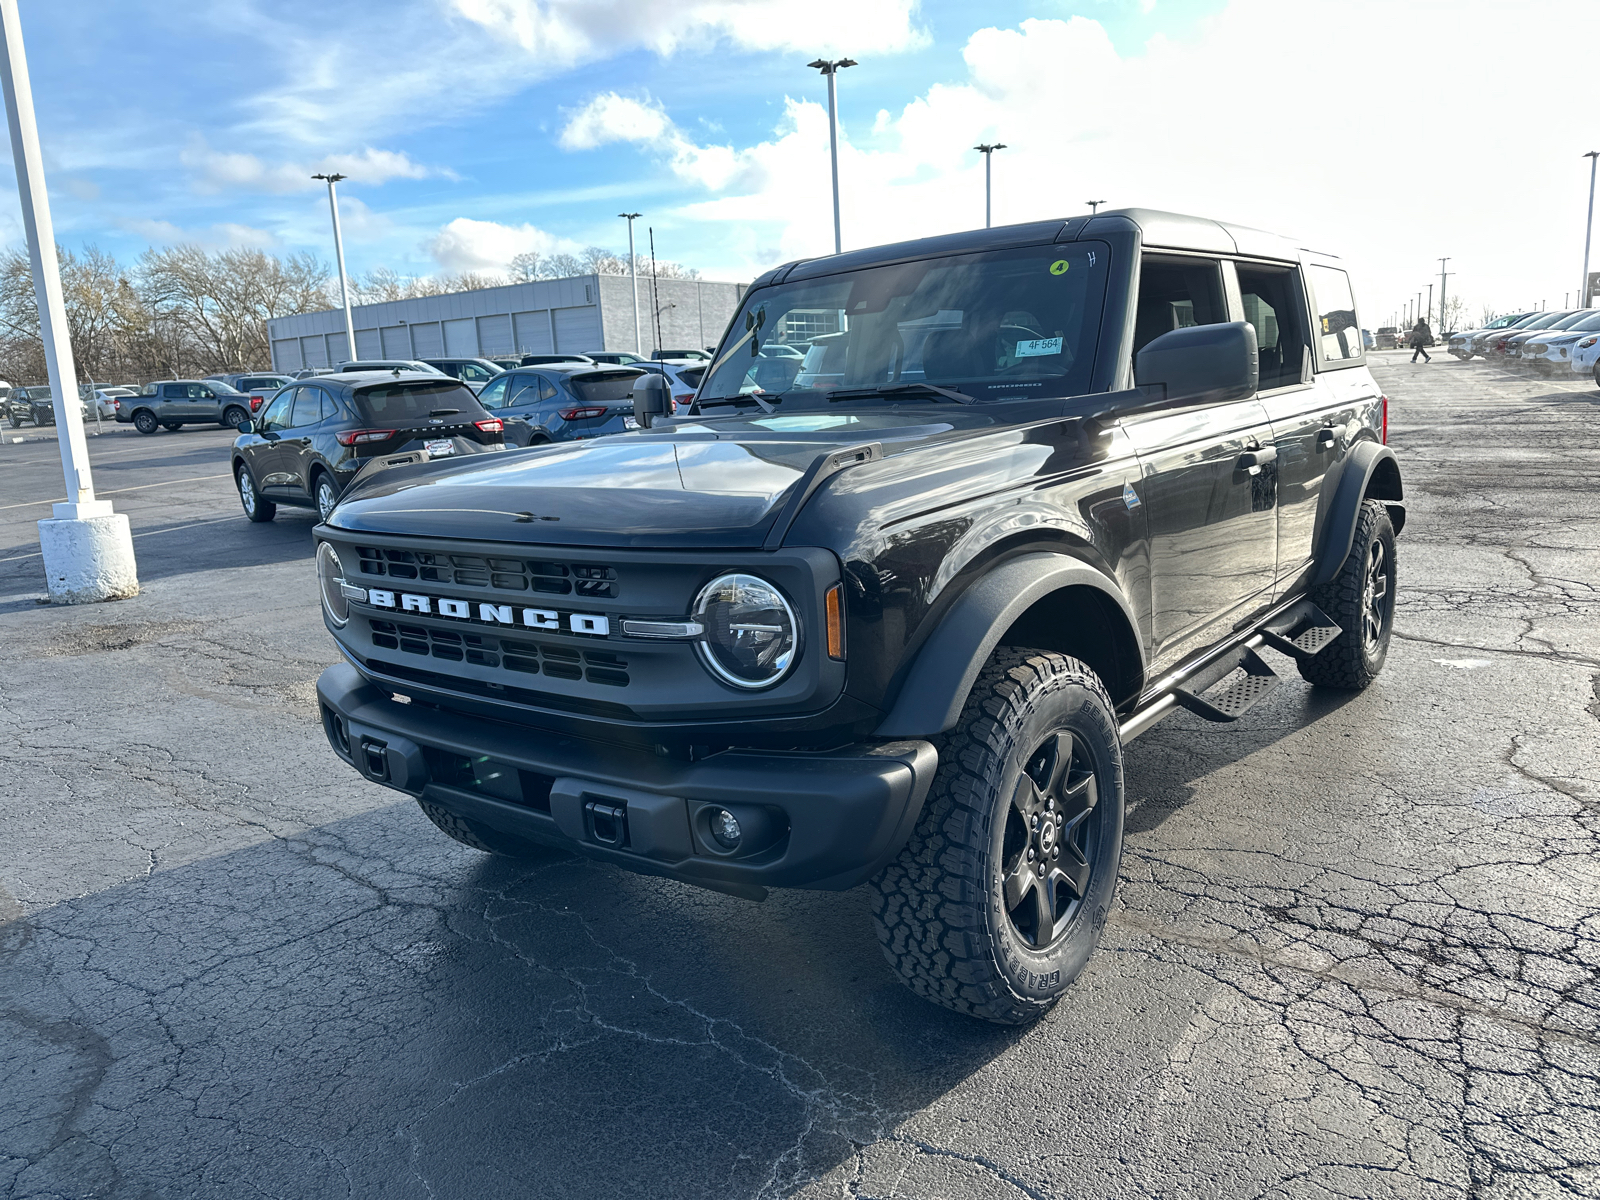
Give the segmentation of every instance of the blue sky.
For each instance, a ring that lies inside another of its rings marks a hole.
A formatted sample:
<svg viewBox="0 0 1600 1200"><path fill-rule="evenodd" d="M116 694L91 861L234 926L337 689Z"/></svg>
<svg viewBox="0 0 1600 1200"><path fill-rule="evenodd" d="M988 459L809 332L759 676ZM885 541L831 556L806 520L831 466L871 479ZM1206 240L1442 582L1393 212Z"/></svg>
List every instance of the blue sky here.
<svg viewBox="0 0 1600 1200"><path fill-rule="evenodd" d="M625 244L619 210L644 210L661 252L717 278L743 279L779 260L831 249L823 80L803 64L820 52L858 58L840 77L846 246L982 224L981 139L1007 142L995 161L997 222L1079 212L1088 198L1200 212L1280 230L1352 259L1372 325L1452 254L1462 293L1502 306L1551 301L1577 284L1588 139L1599 138L1583 79L1600 18L1589 0L1530 0L1523 21L1571 34L1506 50L1483 32L1504 8L1491 0L1103 0L972 3L890 0L388 0L104 4L89 22L82 6L24 3L22 11L59 240L135 257L145 246L183 240L330 253L325 194L305 176L329 165L343 171L347 252L352 271L493 270L517 250ZM1552 117L1526 135L1518 117L1531 93L1551 101ZM1515 250L1491 232L1513 207L1523 215ZM0 207L0 235L19 240L14 202ZM1401 94L1419 95L1424 109L1409 116Z"/></svg>

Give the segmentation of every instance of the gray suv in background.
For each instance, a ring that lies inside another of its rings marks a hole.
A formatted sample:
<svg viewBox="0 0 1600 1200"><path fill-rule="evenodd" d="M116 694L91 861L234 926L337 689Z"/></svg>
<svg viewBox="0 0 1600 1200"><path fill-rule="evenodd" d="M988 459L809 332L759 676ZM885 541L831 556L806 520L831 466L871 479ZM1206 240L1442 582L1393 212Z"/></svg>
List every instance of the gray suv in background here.
<svg viewBox="0 0 1600 1200"><path fill-rule="evenodd" d="M480 392L485 384L498 375L505 369L491 360L477 357L448 357L423 360L430 367L465 384L476 393Z"/></svg>
<svg viewBox="0 0 1600 1200"><path fill-rule="evenodd" d="M251 397L216 379L161 381L145 384L137 397L123 400L116 414L118 423L132 423L141 434L154 434L159 427L174 431L186 424L213 423L236 429L250 420Z"/></svg>

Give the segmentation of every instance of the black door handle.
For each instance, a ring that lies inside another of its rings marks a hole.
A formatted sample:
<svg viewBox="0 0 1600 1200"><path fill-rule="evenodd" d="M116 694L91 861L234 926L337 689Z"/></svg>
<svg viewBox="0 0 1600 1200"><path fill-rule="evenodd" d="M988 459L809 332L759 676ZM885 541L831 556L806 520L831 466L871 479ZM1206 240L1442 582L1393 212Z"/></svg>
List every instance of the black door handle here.
<svg viewBox="0 0 1600 1200"><path fill-rule="evenodd" d="M1276 461L1278 455L1276 447L1270 446L1242 454L1237 461L1236 469L1247 473L1253 476L1259 474L1263 466Z"/></svg>

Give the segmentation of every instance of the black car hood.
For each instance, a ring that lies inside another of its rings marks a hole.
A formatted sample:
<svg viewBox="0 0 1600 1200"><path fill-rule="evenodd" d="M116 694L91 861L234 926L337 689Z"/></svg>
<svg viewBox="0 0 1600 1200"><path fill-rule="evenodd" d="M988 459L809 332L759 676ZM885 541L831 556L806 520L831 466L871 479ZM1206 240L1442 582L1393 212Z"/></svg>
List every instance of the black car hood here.
<svg viewBox="0 0 1600 1200"><path fill-rule="evenodd" d="M352 531L595 547L742 548L760 546L790 495L818 457L843 447L878 441L889 455L992 423L985 415L918 404L845 416L827 413L738 417L675 423L668 428L379 471L357 481L335 511L329 524Z"/></svg>

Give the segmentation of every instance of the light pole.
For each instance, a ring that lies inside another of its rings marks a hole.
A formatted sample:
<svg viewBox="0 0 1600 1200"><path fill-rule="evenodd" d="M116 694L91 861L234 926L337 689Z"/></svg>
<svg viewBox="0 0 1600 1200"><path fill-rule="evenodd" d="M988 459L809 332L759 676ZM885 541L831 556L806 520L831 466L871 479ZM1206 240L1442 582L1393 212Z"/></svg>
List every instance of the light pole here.
<svg viewBox="0 0 1600 1200"><path fill-rule="evenodd" d="M313 174L312 179L323 180L327 183L341 293L347 337L347 350L348 360L358 359L355 341L350 296L344 256L342 248L342 236L336 197L335 184L347 177L340 174Z"/></svg>
<svg viewBox="0 0 1600 1200"><path fill-rule="evenodd" d="M985 164L985 228L992 228L992 177L991 173L992 159L992 153L997 150L1006 148L1005 144L995 143L991 144L979 144L973 148L984 154Z"/></svg>
<svg viewBox="0 0 1600 1200"><path fill-rule="evenodd" d="M621 218L627 220L628 224L630 274L632 281L633 305L633 316L635 339L635 354L642 354L642 347L639 316L638 291L633 222L643 214L636 212L617 214Z"/></svg>
<svg viewBox="0 0 1600 1200"><path fill-rule="evenodd" d="M1448 255L1438 258L1441 264L1440 297L1440 314L1441 332L1446 324L1446 291L1447 277L1453 273L1445 270L1445 265L1450 259Z"/></svg>
<svg viewBox="0 0 1600 1200"><path fill-rule="evenodd" d="M1426 320L1431 321L1433 317L1432 301L1433 285L1430 283L1427 287L1428 299L1428 303L1426 311L1427 315Z"/></svg>
<svg viewBox="0 0 1600 1200"><path fill-rule="evenodd" d="M1583 277L1580 295L1583 299L1582 307L1588 308L1590 302L1589 273L1590 250L1592 233L1596 171L1596 164L1600 159L1600 151L1591 151L1583 155L1591 160L1591 181L1586 226Z"/></svg>
<svg viewBox="0 0 1600 1200"><path fill-rule="evenodd" d="M839 70L856 65L856 61L848 58L829 60L819 58L807 65L820 71L827 78L828 90L829 124L835 247L835 253L842 253L842 248L837 141L836 89L836 75Z"/></svg>
<svg viewBox="0 0 1600 1200"><path fill-rule="evenodd" d="M128 518L113 512L111 503L95 498L62 288L27 63L21 34L17 0L0 0L0 83L4 96L32 277L68 500L53 504L52 517L37 523L49 597L56 603L92 602L137 595L139 586Z"/></svg>
<svg viewBox="0 0 1600 1200"><path fill-rule="evenodd" d="M1104 199L1085 201L1091 209L1091 213L1093 216L1097 212L1098 206L1106 202Z"/></svg>

